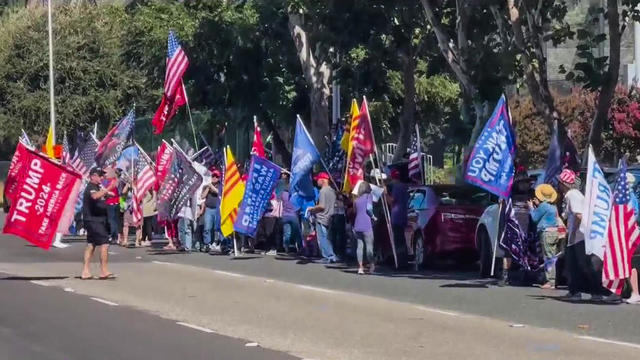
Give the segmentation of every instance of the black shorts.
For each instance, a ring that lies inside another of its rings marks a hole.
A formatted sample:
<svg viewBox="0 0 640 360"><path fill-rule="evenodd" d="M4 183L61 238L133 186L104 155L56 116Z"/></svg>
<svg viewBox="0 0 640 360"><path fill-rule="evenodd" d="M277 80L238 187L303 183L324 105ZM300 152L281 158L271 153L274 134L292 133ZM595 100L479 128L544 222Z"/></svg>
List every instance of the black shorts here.
<svg viewBox="0 0 640 360"><path fill-rule="evenodd" d="M95 246L99 246L109 244L109 233L107 224L106 219L104 222L90 221L85 221L84 225L87 233L87 243L91 244Z"/></svg>
<svg viewBox="0 0 640 360"><path fill-rule="evenodd" d="M632 267L633 268L640 272L640 255L636 255L634 256L633 256L631 261Z"/></svg>

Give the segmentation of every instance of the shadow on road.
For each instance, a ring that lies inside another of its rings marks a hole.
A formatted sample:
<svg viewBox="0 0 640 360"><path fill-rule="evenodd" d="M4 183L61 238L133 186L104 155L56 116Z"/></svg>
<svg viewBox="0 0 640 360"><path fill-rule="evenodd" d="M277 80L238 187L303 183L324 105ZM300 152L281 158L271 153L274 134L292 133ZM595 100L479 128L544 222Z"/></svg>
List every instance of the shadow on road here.
<svg viewBox="0 0 640 360"><path fill-rule="evenodd" d="M70 277L68 276L10 276L8 277L0 278L0 280L15 280L26 281L45 280L58 280L67 279Z"/></svg>
<svg viewBox="0 0 640 360"><path fill-rule="evenodd" d="M233 261L244 260L261 259L262 257L263 256L259 256L255 255L257 256L246 256L230 257L229 260Z"/></svg>
<svg viewBox="0 0 640 360"><path fill-rule="evenodd" d="M449 284L444 284L439 287L441 288L489 288L489 286L485 283L451 283Z"/></svg>
<svg viewBox="0 0 640 360"><path fill-rule="evenodd" d="M574 304L580 304L603 305L609 306L614 305L621 305L621 303L617 302L616 303L600 301L594 301L589 299L577 300L571 300L563 296L538 295L526 295L530 298L537 300L554 300L560 302Z"/></svg>

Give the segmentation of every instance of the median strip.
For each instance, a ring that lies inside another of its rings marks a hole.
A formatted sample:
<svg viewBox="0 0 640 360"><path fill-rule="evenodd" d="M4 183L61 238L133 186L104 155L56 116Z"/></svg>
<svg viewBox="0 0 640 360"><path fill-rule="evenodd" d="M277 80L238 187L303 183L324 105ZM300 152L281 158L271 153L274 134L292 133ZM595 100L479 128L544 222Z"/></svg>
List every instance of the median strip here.
<svg viewBox="0 0 640 360"><path fill-rule="evenodd" d="M94 297L90 297L90 299L91 299L98 302L108 305L113 306L118 306L118 304L110 301Z"/></svg>
<svg viewBox="0 0 640 360"><path fill-rule="evenodd" d="M195 325L187 323L181 322L176 322L176 324L190 328L201 331L207 333L214 333L214 331L210 329Z"/></svg>

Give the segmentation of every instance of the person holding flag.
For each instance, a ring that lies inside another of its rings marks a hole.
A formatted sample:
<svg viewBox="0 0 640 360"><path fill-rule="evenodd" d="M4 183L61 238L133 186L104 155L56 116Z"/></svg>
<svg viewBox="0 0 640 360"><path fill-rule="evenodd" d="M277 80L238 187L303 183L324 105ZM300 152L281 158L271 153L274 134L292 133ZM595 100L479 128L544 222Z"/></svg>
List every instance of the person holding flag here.
<svg viewBox="0 0 640 360"><path fill-rule="evenodd" d="M326 264L339 262L341 260L335 255L332 244L329 238L329 230L331 225L331 221L337 199L335 191L329 184L330 176L325 172L320 172L315 178L320 189L320 191L317 205L309 208L308 212L315 215L316 221L316 233L322 257L322 262Z"/></svg>

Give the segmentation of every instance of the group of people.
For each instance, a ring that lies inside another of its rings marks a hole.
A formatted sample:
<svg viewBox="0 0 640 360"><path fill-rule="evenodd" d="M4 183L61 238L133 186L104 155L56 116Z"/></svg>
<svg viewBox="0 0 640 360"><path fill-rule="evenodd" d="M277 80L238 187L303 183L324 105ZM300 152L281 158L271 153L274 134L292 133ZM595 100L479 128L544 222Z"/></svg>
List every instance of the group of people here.
<svg viewBox="0 0 640 360"><path fill-rule="evenodd" d="M400 243L404 243L404 228L407 222L408 186L400 181L399 170L391 170L391 181L383 186L387 178L385 174L376 174L376 185L363 180L354 185L351 193L347 195L339 191L339 187L326 172L320 172L314 178L316 185L314 198L301 197L289 187L289 174L284 171L259 222L255 237L244 236L224 237L221 231L221 215L222 187L220 171L212 167L210 183L203 185L201 193L191 199L181 210L174 221L157 222L157 196L153 189L149 190L141 204L143 215L142 221L134 222L132 190L118 169L93 168L90 172L90 180L85 191L82 216L88 244L82 278L91 278L88 263L95 249L100 247L103 262L102 277L113 276L107 269L107 246L114 243L129 248L129 228L135 228L135 247L151 246L152 237L163 238L169 243L163 249L190 252L235 253L234 249L246 253L261 251L268 255L283 253L315 259L326 264L354 260L359 264L358 274L373 273L375 269L374 248L374 223L383 216L380 201L383 196L390 205L392 227Z"/></svg>
<svg viewBox="0 0 640 360"><path fill-rule="evenodd" d="M522 178L516 181L513 198L514 210L520 208L522 214L526 214L534 227L538 248L544 260L544 278L541 282L543 289L555 289L560 277L566 278L568 289L566 297L569 301L581 300L584 293L590 294L593 301L617 302L622 301L621 297L612 293L602 285L603 260L595 254L587 254L585 247L585 236L580 226L585 208L585 197L581 191L581 181L574 171L565 168L557 179L557 187L550 184L541 184L533 188L529 187L530 179ZM630 279L631 295L625 302L636 304L640 304L640 297L638 283L638 271L640 267L640 251L636 250L632 258L632 274ZM507 255L504 262L503 283L508 282L508 275L511 262ZM637 217L639 210L637 196L631 191L631 204ZM627 173L627 182L631 188L636 180L632 174ZM525 230L526 225L521 224Z"/></svg>

